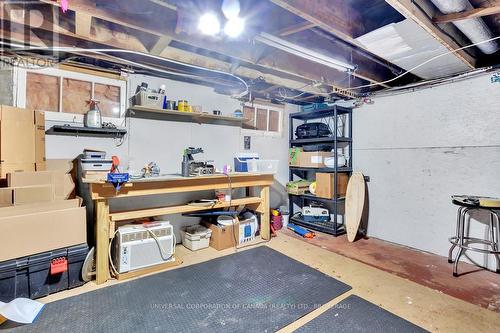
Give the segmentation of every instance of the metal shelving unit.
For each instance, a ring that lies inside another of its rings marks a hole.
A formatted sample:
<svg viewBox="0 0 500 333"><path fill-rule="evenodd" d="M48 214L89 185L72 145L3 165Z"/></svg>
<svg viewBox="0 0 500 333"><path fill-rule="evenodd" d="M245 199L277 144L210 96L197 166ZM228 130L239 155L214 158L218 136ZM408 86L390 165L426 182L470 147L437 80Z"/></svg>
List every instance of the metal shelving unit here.
<svg viewBox="0 0 500 333"><path fill-rule="evenodd" d="M290 148L313 144L327 144L331 145L333 151L337 152L339 148L347 148L349 157L347 166L339 167L336 158L334 168L321 167L321 168L289 167L289 181L293 181L295 177L306 179L311 176L311 173L321 172L334 174L334 195L332 199L319 198L311 194L297 195L289 194L289 209L292 222L305 227L337 236L346 233L343 221L338 221L338 214L344 210L338 209L345 204L345 198L338 196L338 173L352 173L352 109L345 108L338 106L333 107L309 112L302 112L290 114L289 129L289 146ZM332 136L326 137L307 139L296 139L294 133L298 121L303 123L311 120L326 120L335 125L331 128ZM316 201L327 205L333 220L324 222L307 222L295 215L294 206L304 207L305 204ZM344 125L344 134L339 136L339 115L346 115L346 121Z"/></svg>

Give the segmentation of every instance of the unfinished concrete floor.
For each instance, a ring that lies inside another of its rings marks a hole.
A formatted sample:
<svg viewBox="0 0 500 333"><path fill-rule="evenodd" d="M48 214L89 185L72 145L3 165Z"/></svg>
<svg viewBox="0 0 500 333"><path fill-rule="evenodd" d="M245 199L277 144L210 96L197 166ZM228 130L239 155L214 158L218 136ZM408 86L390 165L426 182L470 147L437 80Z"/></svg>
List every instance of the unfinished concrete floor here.
<svg viewBox="0 0 500 333"><path fill-rule="evenodd" d="M283 232L269 242L256 246L268 246L352 286L352 290L340 296L284 328L279 332L291 332L322 313L351 294L355 294L384 308L432 332L496 332L500 326L500 315L494 312L406 279L325 249L303 241ZM209 260L218 257L234 253L234 249L219 251L209 248L194 253L179 245L175 253L185 260L181 267ZM115 280L111 280L99 287L92 282L81 287L51 295L40 300L44 302L48 302L119 283Z"/></svg>
<svg viewBox="0 0 500 333"><path fill-rule="evenodd" d="M348 243L346 235L335 237L321 233L317 233L315 239L304 239L289 230L283 230L283 233L317 246L369 265L444 293L490 310L500 313L500 274L488 271L467 263L459 263L459 277L453 277L452 272L452 265L447 262L447 258L401 246L373 238L360 239L352 243Z"/></svg>

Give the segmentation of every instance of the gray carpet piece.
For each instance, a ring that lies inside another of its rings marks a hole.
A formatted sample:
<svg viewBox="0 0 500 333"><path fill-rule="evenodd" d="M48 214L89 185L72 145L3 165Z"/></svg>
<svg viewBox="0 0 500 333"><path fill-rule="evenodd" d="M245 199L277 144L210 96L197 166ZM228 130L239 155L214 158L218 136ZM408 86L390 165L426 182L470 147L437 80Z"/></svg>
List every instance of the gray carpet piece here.
<svg viewBox="0 0 500 333"><path fill-rule="evenodd" d="M318 271L265 246L262 246L205 262L157 274L90 292L47 304L37 320L34 324L16 327L11 331L18 332L270 332L275 331L289 324L323 304L351 289L351 287ZM0 331L8 326L1 325Z"/></svg>
<svg viewBox="0 0 500 333"><path fill-rule="evenodd" d="M371 333L397 333L410 332L414 333L429 332L416 325L391 313L374 304L367 301L355 295L351 295L297 330L293 333L319 333L323 332L334 333L342 333L347 332L352 333L356 332Z"/></svg>

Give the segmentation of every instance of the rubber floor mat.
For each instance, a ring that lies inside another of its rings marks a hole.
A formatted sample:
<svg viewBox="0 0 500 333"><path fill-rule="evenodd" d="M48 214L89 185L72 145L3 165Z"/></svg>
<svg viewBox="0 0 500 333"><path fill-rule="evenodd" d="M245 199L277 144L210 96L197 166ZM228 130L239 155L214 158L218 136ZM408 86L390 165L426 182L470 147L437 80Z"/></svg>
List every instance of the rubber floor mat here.
<svg viewBox="0 0 500 333"><path fill-rule="evenodd" d="M416 325L391 313L374 304L367 301L355 295L351 295L314 319L295 331L293 333L319 333L323 332L354 333L358 332L383 333L405 333L410 332L414 333L429 332Z"/></svg>
<svg viewBox="0 0 500 333"><path fill-rule="evenodd" d="M280 329L334 298L348 291L351 287L266 246L262 246L205 262L168 271L107 287L47 304L34 324L14 327L11 331L18 332L271 332ZM0 331L14 325L9 322L0 327Z"/></svg>

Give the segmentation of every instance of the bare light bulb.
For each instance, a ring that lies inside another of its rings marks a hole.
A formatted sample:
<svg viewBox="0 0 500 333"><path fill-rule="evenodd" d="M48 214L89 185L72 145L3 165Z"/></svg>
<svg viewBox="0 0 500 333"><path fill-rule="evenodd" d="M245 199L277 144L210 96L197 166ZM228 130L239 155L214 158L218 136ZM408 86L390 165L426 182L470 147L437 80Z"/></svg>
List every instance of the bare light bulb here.
<svg viewBox="0 0 500 333"><path fill-rule="evenodd" d="M211 36L218 34L220 31L220 23L216 15L212 13L206 13L200 17L198 25L198 28L203 34L208 35L213 35Z"/></svg>
<svg viewBox="0 0 500 333"><path fill-rule="evenodd" d="M228 36L232 38L235 38L239 36L243 31L245 26L245 22L244 19L238 17L234 17L234 18L229 19L225 25L224 29L224 33Z"/></svg>

